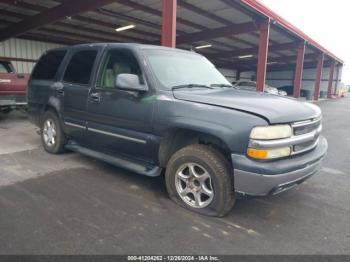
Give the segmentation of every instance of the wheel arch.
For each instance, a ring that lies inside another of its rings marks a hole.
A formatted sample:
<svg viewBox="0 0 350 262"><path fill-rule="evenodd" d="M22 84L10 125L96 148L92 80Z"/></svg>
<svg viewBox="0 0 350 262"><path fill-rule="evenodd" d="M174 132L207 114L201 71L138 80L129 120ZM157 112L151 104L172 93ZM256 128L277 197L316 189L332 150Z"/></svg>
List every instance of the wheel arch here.
<svg viewBox="0 0 350 262"><path fill-rule="evenodd" d="M182 127L173 127L175 128L170 128L165 131L160 142L158 153L158 163L160 167L166 167L169 160L173 154L182 148L192 144L202 144L211 146L215 148L222 153L225 157L229 157L231 151L227 143L222 139L216 135L211 132L201 131L197 129L194 129Z"/></svg>
<svg viewBox="0 0 350 262"><path fill-rule="evenodd" d="M46 105L43 106L41 111L40 118L40 123L41 123L43 115L48 111L50 110L57 114L58 117L61 122L62 117L61 119L62 113L61 115L62 107L61 102L58 98L54 97L50 97Z"/></svg>

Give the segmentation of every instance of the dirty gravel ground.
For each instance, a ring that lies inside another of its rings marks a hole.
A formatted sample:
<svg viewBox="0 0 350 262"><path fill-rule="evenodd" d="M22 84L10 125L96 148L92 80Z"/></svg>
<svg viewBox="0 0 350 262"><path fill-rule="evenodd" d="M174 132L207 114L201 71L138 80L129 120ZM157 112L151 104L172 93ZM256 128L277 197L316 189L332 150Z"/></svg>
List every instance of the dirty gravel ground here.
<svg viewBox="0 0 350 262"><path fill-rule="evenodd" d="M27 121L26 116L18 112L0 116L0 254L204 254L349 254L350 240L350 109L350 98L319 102L324 114L324 134L329 142L329 152L321 172L297 188L276 196L238 200L235 207L227 217L219 219L200 216L189 212L175 205L168 199L162 177L156 178L143 177L75 153L69 153L58 156L48 155L43 150L35 127Z"/></svg>

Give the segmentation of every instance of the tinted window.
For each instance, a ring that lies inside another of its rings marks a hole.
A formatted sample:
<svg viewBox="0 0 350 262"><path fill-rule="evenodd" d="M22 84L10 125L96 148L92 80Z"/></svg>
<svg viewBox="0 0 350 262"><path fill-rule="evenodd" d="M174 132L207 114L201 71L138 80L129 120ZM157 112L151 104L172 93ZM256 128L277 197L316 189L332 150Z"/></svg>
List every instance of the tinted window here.
<svg viewBox="0 0 350 262"><path fill-rule="evenodd" d="M8 73L8 70L4 63L0 62L0 73Z"/></svg>
<svg viewBox="0 0 350 262"><path fill-rule="evenodd" d="M52 51L47 53L42 56L36 65L33 72L32 73L32 79L43 80L53 80L60 65L66 53L66 50L58 50L56 51Z"/></svg>
<svg viewBox="0 0 350 262"><path fill-rule="evenodd" d="M11 63L12 62L4 61L0 61L0 73L14 73L14 69Z"/></svg>
<svg viewBox="0 0 350 262"><path fill-rule="evenodd" d="M97 50L83 50L85 51L80 51L74 54L71 59L66 69L63 80L66 82L86 85L87 84L89 83L91 74L95 59L97 55Z"/></svg>
<svg viewBox="0 0 350 262"><path fill-rule="evenodd" d="M104 88L115 88L115 84L116 78L119 74L133 74L140 75L141 71L137 61L133 54L128 50L109 50L104 60L102 68L98 80L97 85Z"/></svg>

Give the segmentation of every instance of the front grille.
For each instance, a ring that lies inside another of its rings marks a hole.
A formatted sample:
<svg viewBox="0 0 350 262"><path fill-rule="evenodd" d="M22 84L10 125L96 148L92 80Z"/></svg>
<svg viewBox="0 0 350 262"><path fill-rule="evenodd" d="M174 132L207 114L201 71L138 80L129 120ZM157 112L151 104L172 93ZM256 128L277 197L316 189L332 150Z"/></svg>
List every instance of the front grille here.
<svg viewBox="0 0 350 262"><path fill-rule="evenodd" d="M318 145L319 137L322 128L321 117L319 117L319 118L307 120L308 121L297 122L292 124L293 131L294 137L298 138L297 137L314 134L306 141L293 146L292 148L293 150L293 154L297 154L311 150L317 146Z"/></svg>

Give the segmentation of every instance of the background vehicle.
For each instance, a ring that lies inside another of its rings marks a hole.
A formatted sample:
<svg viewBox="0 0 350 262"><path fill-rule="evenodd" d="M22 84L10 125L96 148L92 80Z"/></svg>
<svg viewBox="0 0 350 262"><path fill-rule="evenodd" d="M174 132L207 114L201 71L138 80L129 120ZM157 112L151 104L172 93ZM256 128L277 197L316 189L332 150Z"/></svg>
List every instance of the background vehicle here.
<svg viewBox="0 0 350 262"><path fill-rule="evenodd" d="M242 80L234 82L234 85L235 87L243 90L256 91L256 85L257 85L255 81L247 81ZM268 85L265 85L265 90L263 91L270 94L279 95L277 88L272 87Z"/></svg>
<svg viewBox="0 0 350 262"><path fill-rule="evenodd" d="M308 100L312 100L313 98L313 92L310 90L305 89L301 89L300 92L300 97L304 97ZM287 85L278 88L279 91L284 91L286 92L288 96L293 96L294 85Z"/></svg>
<svg viewBox="0 0 350 262"><path fill-rule="evenodd" d="M235 89L217 69L204 57L193 52L156 46L132 44L91 44L55 49L41 56L31 76L28 95L28 111L31 118L40 128L43 146L47 152L55 154L61 153L66 149L73 150L147 176L159 176L164 168L167 191L171 199L180 205L198 213L213 216L223 216L230 211L235 201L235 192L255 196L260 196L280 193L301 183L314 174L319 168L327 150L327 142L321 135L321 111L317 106L278 96Z"/></svg>
<svg viewBox="0 0 350 262"><path fill-rule="evenodd" d="M6 61L0 61L0 111L7 113L16 108L19 109L26 107L26 96L27 84L29 75L23 74L17 74L14 68L10 62Z"/></svg>
<svg viewBox="0 0 350 262"><path fill-rule="evenodd" d="M287 96L287 92L283 90L278 90L278 94L281 96Z"/></svg>

